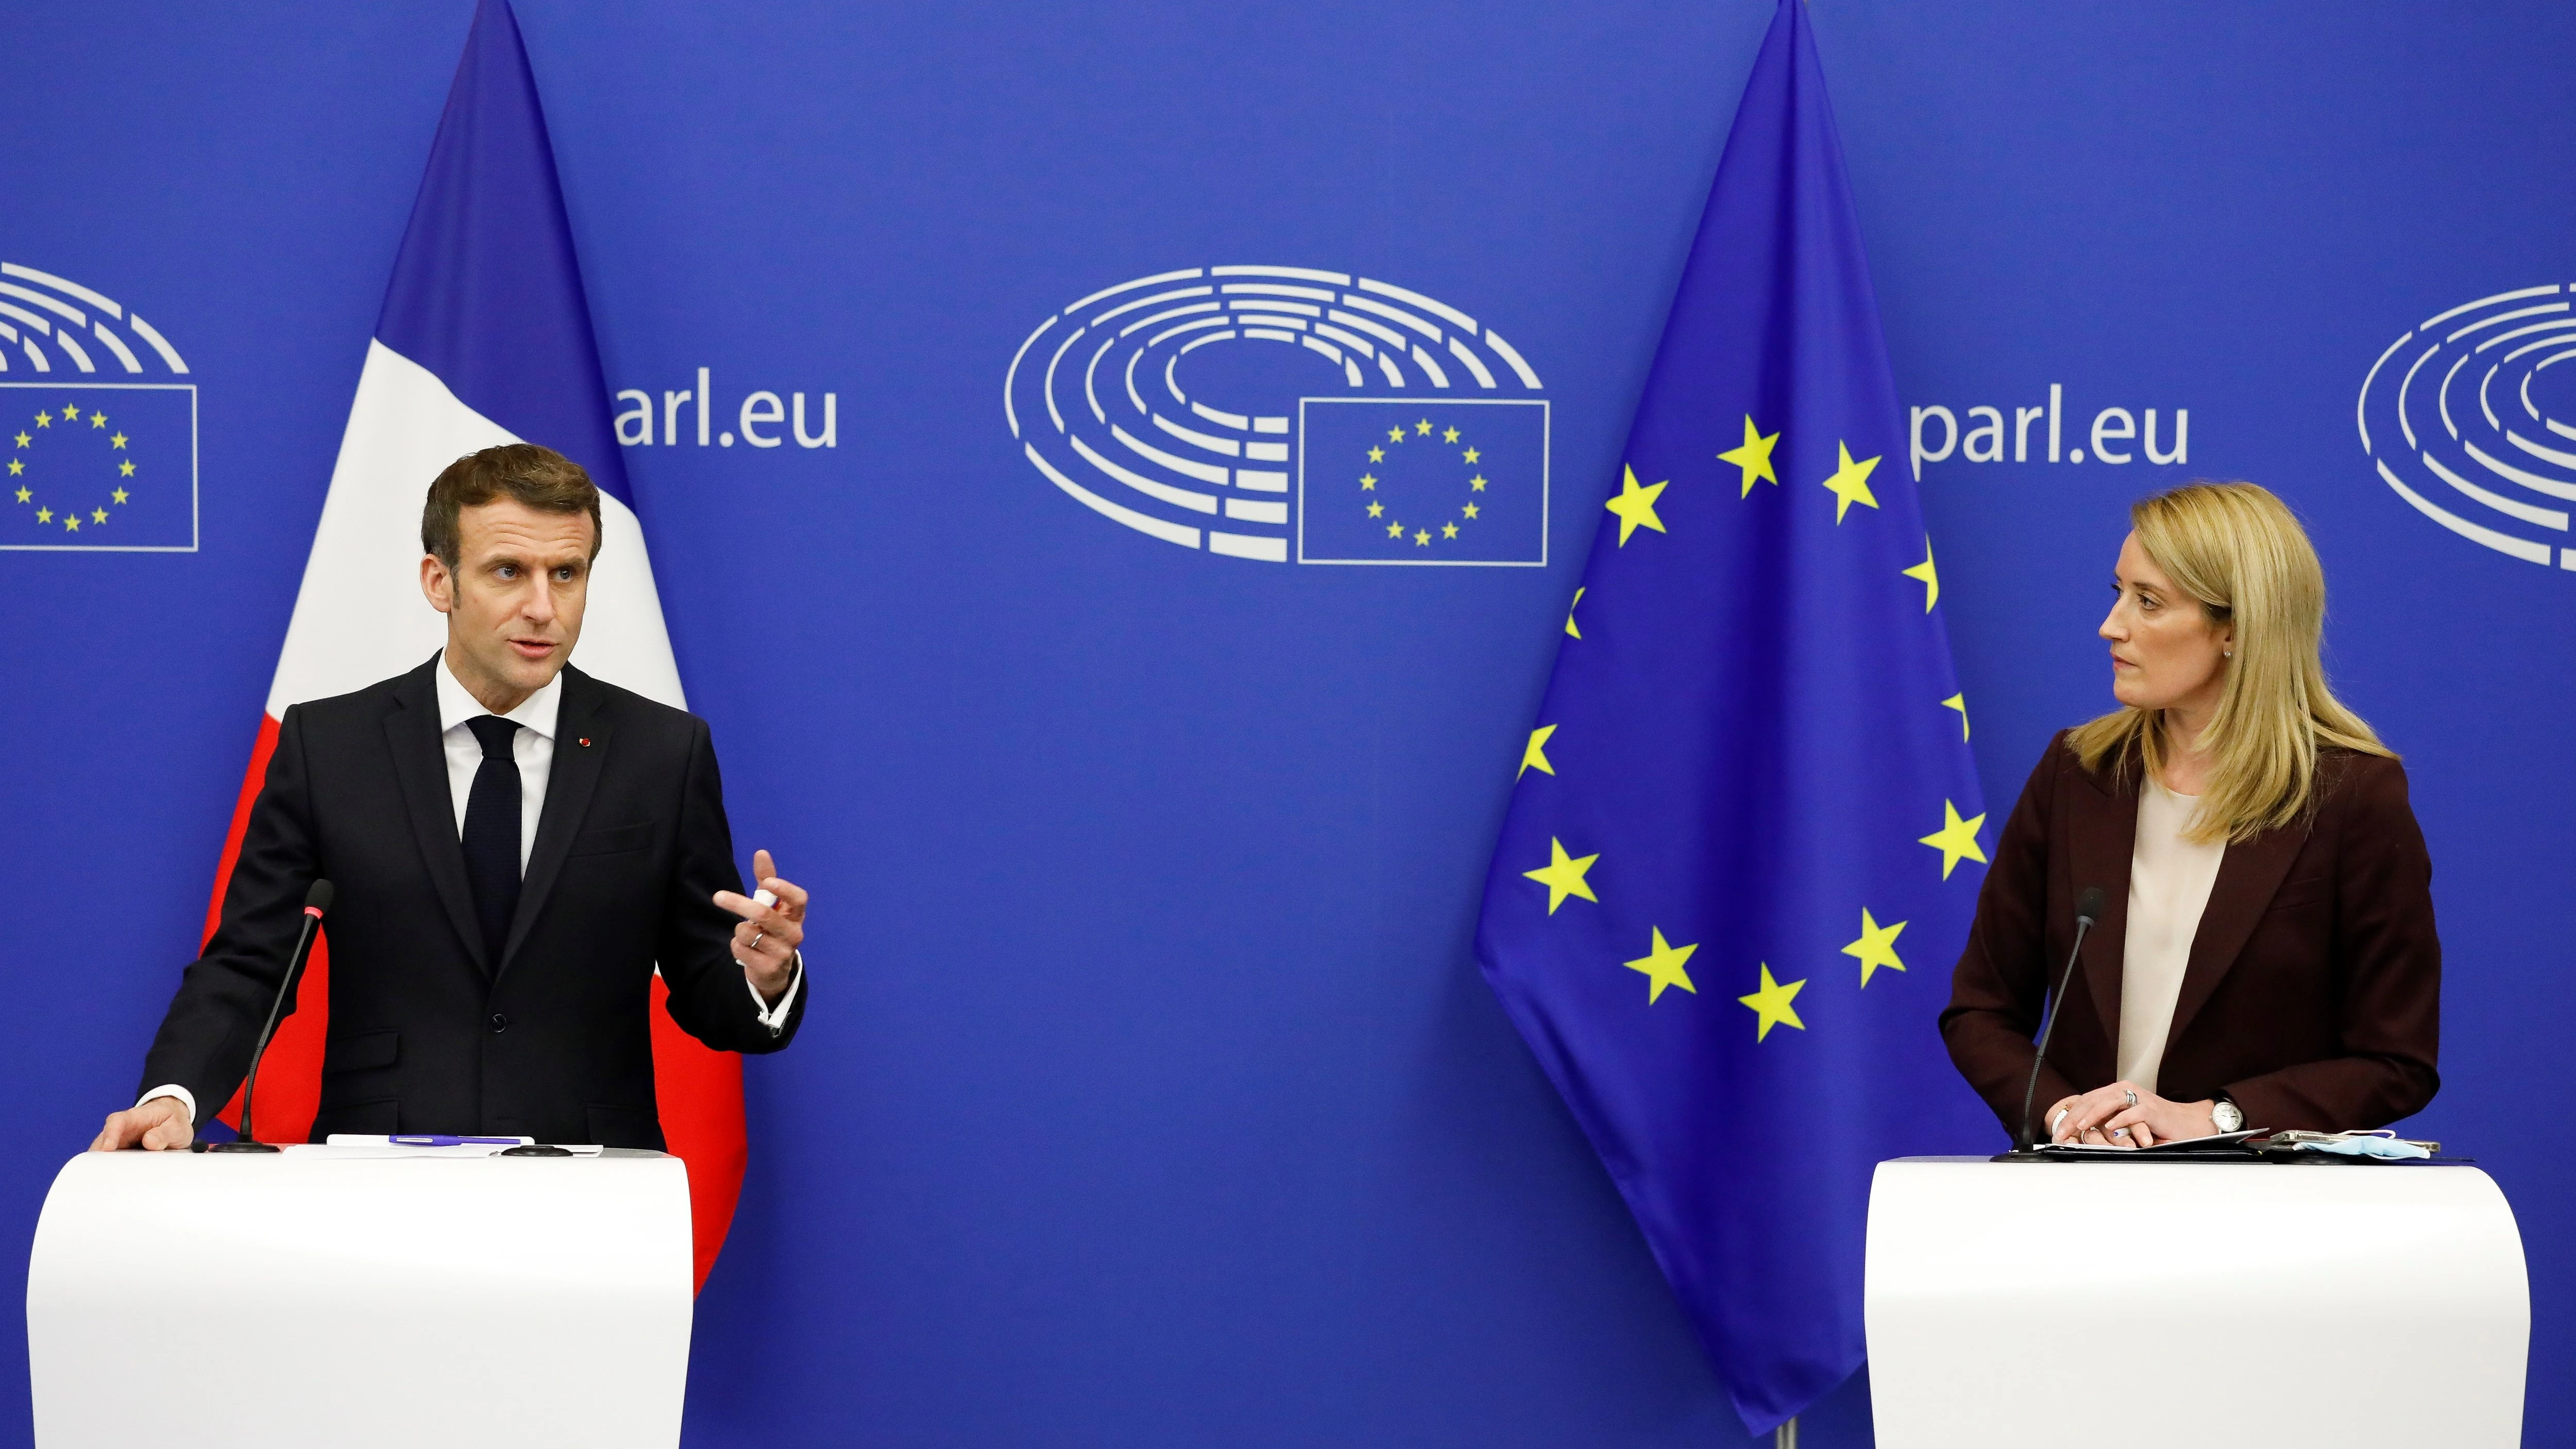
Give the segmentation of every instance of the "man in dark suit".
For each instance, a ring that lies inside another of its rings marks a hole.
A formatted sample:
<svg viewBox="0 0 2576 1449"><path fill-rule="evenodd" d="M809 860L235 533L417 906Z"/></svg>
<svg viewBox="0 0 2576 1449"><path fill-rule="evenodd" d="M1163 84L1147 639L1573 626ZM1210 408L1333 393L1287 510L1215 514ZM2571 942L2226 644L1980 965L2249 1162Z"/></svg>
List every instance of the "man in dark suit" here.
<svg viewBox="0 0 2576 1449"><path fill-rule="evenodd" d="M805 1009L801 952L807 896L757 851L753 869L774 905L741 894L709 731L702 720L569 669L600 538L598 492L581 468L548 449L516 443L458 459L432 485L423 519L422 591L448 621L446 648L415 670L351 694L290 707L251 815L214 938L187 972L147 1057L138 1105L109 1117L93 1148L186 1148L202 1115L228 1100L247 1070L314 879L333 880L331 1015L315 1141L333 1132L485 1134L660 1149L647 1002L657 962L675 1022L717 1050L769 1053L791 1042Z"/></svg>

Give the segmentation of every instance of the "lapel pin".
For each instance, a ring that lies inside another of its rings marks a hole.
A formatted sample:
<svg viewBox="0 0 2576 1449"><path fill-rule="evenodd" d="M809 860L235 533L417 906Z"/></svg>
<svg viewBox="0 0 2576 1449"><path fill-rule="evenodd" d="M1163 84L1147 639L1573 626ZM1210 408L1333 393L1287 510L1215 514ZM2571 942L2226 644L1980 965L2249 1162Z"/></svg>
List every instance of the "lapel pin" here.
<svg viewBox="0 0 2576 1449"><path fill-rule="evenodd" d="M589 747L592 743L590 739L586 737L581 737L578 742L581 747Z"/></svg>

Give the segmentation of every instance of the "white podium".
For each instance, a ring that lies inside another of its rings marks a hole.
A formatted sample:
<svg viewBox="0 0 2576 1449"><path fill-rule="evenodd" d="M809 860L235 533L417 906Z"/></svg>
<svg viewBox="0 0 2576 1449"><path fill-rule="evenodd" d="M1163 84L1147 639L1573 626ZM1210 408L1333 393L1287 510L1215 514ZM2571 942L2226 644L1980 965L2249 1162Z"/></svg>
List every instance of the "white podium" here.
<svg viewBox="0 0 2576 1449"><path fill-rule="evenodd" d="M566 1158L392 1156L380 1149L297 1146L275 1155L85 1154L66 1163L48 1194L33 1243L26 1308L37 1449L140 1449L144 1446L439 1446L675 1446L679 1439L692 1310L691 1224L684 1164L663 1154L624 1152Z"/></svg>
<svg viewBox="0 0 2576 1449"><path fill-rule="evenodd" d="M2164 1448L2512 1448L2520 1443L2530 1312L2522 1244L2508 1204L2492 1180L2472 1167L2161 1163L2012 1163L1924 1157L1880 1164L1869 1208L1865 1316L1877 1443L1884 1449Z"/></svg>

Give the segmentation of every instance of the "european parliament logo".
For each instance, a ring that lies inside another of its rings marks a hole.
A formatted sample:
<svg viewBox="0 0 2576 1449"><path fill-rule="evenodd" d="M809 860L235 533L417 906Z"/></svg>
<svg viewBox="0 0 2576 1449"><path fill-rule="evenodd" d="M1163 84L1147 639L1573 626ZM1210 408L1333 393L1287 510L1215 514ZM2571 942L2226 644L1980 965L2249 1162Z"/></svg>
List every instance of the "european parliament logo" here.
<svg viewBox="0 0 2576 1449"><path fill-rule="evenodd" d="M152 356L172 375L189 371L178 353L158 331L112 299L61 276L12 263L0 263L0 501L0 550L193 552L198 542L196 387L190 383L100 381L99 376L147 374Z"/></svg>
<svg viewBox="0 0 2576 1449"><path fill-rule="evenodd" d="M1089 294L1042 321L1015 352L1005 377L1005 418L1031 466L1059 491L1096 515L1157 540L1202 552L1256 561L1355 565L1544 566L1547 549L1549 410L1537 372L1495 329L1438 298L1376 279L1316 268L1224 264L1142 276Z"/></svg>
<svg viewBox="0 0 2576 1449"><path fill-rule="evenodd" d="M2365 375L2355 415L2360 439L2382 482L2422 516L2467 541L2541 567L2576 572L2576 547L2568 546L2576 491L2576 364L2576 334L2576 287L2548 284L2489 295L2435 314L2391 343Z"/></svg>

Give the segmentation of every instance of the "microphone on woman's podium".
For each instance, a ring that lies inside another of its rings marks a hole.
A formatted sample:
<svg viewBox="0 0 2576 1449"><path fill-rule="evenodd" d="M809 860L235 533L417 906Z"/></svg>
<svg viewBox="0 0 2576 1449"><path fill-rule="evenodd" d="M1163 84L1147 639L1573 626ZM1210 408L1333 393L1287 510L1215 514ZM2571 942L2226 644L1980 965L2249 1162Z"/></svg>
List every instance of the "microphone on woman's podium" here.
<svg viewBox="0 0 2576 1449"><path fill-rule="evenodd" d="M2076 910L2077 929L2074 946L2048 1003L2048 1010L2036 1047L2034 1063L2026 1090L2021 1129L2016 1145L2016 1151L2028 1152L2036 1149L2032 1113L2036 1088L2055 1020L2071 980L2071 976L2086 935L2102 914L2106 901L2105 892L2098 886L2084 888L2079 897ZM248 1121L246 1098L244 1121Z"/></svg>
<svg viewBox="0 0 2576 1449"><path fill-rule="evenodd" d="M307 960L322 919L333 899L334 887L328 879L315 880L305 899L302 929L254 1049L243 1092L238 1140L208 1144L206 1152L278 1152L277 1146L258 1142L253 1136L253 1107L258 1069L287 998Z"/></svg>

